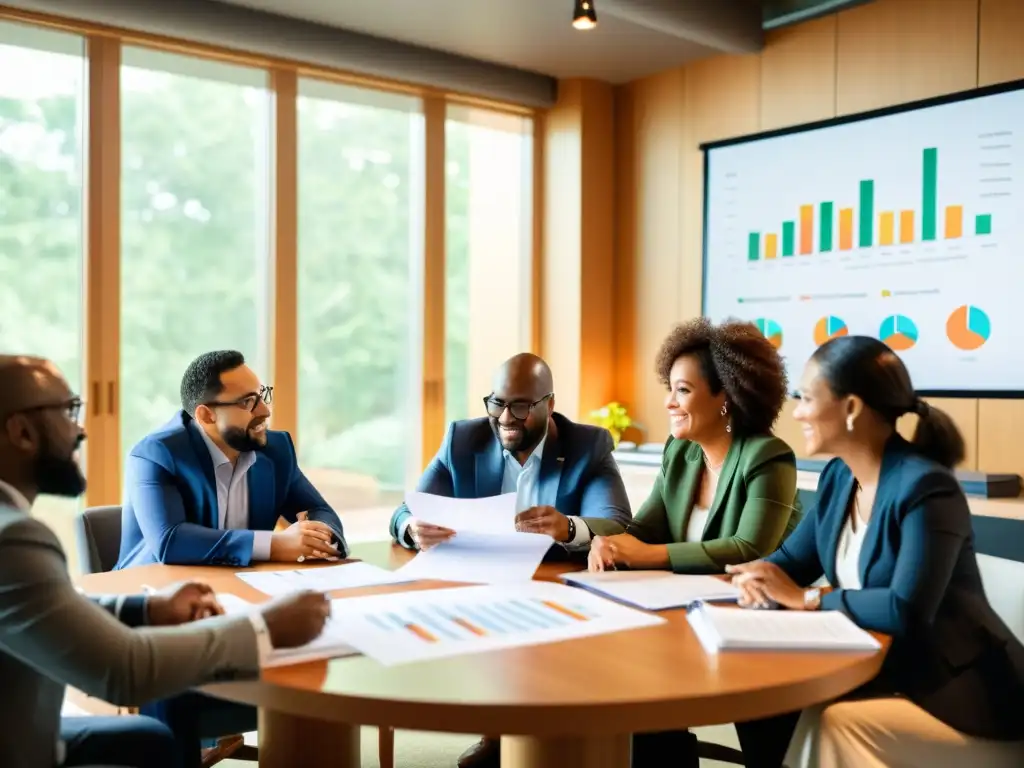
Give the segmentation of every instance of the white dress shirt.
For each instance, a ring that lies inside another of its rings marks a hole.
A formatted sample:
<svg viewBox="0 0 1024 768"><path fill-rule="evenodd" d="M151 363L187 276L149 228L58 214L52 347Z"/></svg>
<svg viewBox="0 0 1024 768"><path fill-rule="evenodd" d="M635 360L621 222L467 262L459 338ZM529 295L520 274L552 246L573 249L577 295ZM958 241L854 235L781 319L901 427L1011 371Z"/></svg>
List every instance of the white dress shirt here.
<svg viewBox="0 0 1024 768"><path fill-rule="evenodd" d="M838 544L835 565L837 581L837 587L843 589L861 589L862 585L859 571L859 560L868 527L868 523L861 519L855 511L848 515L841 532Z"/></svg>
<svg viewBox="0 0 1024 768"><path fill-rule="evenodd" d="M710 509L694 505L692 509L690 515L687 525L686 535L684 541L689 542L701 542L709 514Z"/></svg>
<svg viewBox="0 0 1024 768"><path fill-rule="evenodd" d="M256 454L251 451L241 452L234 464L229 460L197 422L193 427L198 430L207 446L214 468L218 506L218 521L220 529L245 530L249 528L249 491L245 476L256 460ZM266 561L270 559L272 531L253 531L254 537L252 559L258 561Z"/></svg>
<svg viewBox="0 0 1024 768"><path fill-rule="evenodd" d="M31 506L25 496L17 489L13 486L1 480L0 481L0 491L4 492L9 498L14 508L27 513L31 511Z"/></svg>

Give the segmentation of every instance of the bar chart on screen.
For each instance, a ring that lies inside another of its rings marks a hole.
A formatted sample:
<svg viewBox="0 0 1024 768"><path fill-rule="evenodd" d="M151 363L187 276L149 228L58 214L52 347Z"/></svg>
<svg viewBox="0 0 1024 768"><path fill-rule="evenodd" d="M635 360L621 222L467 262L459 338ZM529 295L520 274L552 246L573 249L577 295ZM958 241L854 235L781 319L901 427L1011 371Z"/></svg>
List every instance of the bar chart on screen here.
<svg viewBox="0 0 1024 768"><path fill-rule="evenodd" d="M657 617L560 584L535 582L521 585L463 587L407 593L396 593L335 601L332 610L347 643L383 664L390 665L564 640L657 625L665 621Z"/></svg>

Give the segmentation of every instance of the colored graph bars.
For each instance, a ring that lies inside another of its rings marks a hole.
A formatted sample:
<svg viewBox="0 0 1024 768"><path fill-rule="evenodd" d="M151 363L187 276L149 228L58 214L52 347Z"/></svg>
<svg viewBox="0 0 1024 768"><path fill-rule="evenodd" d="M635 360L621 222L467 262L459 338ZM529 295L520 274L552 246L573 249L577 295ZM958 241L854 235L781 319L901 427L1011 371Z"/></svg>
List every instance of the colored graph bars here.
<svg viewBox="0 0 1024 768"><path fill-rule="evenodd" d="M856 248L884 247L932 241L939 239L940 212L938 202L938 149L933 147L922 150L920 233L914 232L918 219L916 210L910 209L876 211L875 179L860 179L857 207L840 207L837 214L834 201L821 202L817 205L801 204L798 208L798 218L781 222L781 239L778 233L749 232L748 261L810 255L815 252L815 219L817 214L817 253L831 253L837 246L839 251L850 251ZM947 204L941 212L942 239L953 240L964 237L964 206ZM974 215L974 236L991 236L993 224L991 213ZM838 223L838 244L833 236Z"/></svg>

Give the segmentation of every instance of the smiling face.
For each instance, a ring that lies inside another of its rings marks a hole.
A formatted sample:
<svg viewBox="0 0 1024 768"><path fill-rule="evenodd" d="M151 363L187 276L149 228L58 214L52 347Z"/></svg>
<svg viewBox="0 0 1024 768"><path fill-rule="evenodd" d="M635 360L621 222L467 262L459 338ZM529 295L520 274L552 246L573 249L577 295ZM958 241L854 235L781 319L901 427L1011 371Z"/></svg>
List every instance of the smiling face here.
<svg viewBox="0 0 1024 768"><path fill-rule="evenodd" d="M705 438L722 434L728 422L727 416L721 414L726 401L725 390L713 394L704 373L702 364L697 354L686 354L676 359L670 371L669 380L669 391L665 404L668 412L670 432L674 438L699 442Z"/></svg>
<svg viewBox="0 0 1024 768"><path fill-rule="evenodd" d="M243 452L262 449L266 444L268 423L271 412L266 399L266 390L256 374L245 364L221 374L220 380L223 388L214 402L204 404L196 409L196 417L208 432L212 430L226 445L238 452Z"/></svg>
<svg viewBox="0 0 1024 768"><path fill-rule="evenodd" d="M828 383L821 374L817 363L813 359L807 363L801 380L800 401L793 413L795 419L801 423L805 441L805 449L808 454L836 454L841 443L848 438L847 420L849 416L854 415L858 404L853 397L837 398Z"/></svg>

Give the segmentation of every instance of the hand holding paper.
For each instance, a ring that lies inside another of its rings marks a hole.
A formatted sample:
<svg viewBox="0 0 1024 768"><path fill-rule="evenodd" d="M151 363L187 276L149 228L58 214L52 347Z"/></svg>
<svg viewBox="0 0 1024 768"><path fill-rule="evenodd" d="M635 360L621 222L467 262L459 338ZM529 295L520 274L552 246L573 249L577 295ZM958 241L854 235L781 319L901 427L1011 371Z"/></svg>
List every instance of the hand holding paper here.
<svg viewBox="0 0 1024 768"><path fill-rule="evenodd" d="M418 492L411 492L406 495L406 504L412 516L422 523L450 530L456 533L467 532L501 534L510 534L515 532L515 513L516 494L509 493L497 496L470 499L446 497Z"/></svg>

